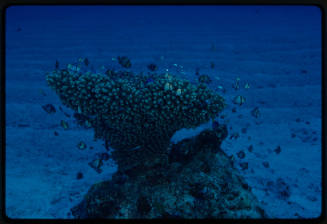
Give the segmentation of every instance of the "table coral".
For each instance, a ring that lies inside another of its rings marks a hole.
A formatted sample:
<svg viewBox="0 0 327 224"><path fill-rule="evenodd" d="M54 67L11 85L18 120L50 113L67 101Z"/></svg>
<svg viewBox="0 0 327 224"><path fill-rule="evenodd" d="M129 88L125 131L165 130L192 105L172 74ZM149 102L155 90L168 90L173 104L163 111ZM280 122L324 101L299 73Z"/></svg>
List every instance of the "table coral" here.
<svg viewBox="0 0 327 224"><path fill-rule="evenodd" d="M176 131L185 128L194 128L205 122L215 118L224 107L224 99L204 85L195 85L186 80L179 79L171 74L157 74L150 76L124 71L107 70L104 74L67 68L53 71L47 74L48 85L55 90L64 105L87 117L95 131L95 138L102 139L114 149L113 156L118 165L119 170L123 171L139 165L148 166L154 163L166 163L168 158L168 148L171 138Z"/></svg>

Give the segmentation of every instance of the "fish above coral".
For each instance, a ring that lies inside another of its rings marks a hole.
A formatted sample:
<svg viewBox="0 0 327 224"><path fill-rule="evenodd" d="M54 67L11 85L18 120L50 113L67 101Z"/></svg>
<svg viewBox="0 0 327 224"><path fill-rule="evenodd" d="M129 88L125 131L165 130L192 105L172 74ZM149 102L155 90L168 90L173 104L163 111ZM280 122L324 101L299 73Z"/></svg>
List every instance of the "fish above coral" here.
<svg viewBox="0 0 327 224"><path fill-rule="evenodd" d="M240 88L240 79L241 78L237 77L233 85L233 87L236 91L237 90Z"/></svg>
<svg viewBox="0 0 327 224"><path fill-rule="evenodd" d="M239 96L234 97L233 102L235 104L240 105L240 106L244 104L246 100L245 97L244 97L240 95L237 95Z"/></svg>
<svg viewBox="0 0 327 224"><path fill-rule="evenodd" d="M152 63L148 65L147 68L151 71L156 71L158 68L159 67L155 64Z"/></svg>
<svg viewBox="0 0 327 224"><path fill-rule="evenodd" d="M200 75L198 78L198 80L200 83L209 84L212 82L211 78L207 75Z"/></svg>
<svg viewBox="0 0 327 224"><path fill-rule="evenodd" d="M260 107L256 107L251 111L251 115L256 118L260 117L261 115L259 108Z"/></svg>
<svg viewBox="0 0 327 224"><path fill-rule="evenodd" d="M51 104L45 104L47 105L43 105L42 107L44 110L45 111L50 114L55 113L56 113L56 111L55 107Z"/></svg>
<svg viewBox="0 0 327 224"><path fill-rule="evenodd" d="M62 120L60 122L61 127L65 128L63 129L66 130L69 128L69 125L66 121Z"/></svg>
<svg viewBox="0 0 327 224"><path fill-rule="evenodd" d="M156 74L151 76L124 71L115 71L108 69L105 73L77 72L73 69L57 69L47 74L46 78L49 86L56 92L63 104L74 111L74 117L83 125L87 121L94 130L95 139L100 139L104 141L104 147L111 152L98 154L88 164L94 171L100 174L107 167L105 161L114 160L118 166L117 171L112 175L112 179L95 184L91 188L80 203L71 209L72 215L77 219L92 218L249 218L264 218L265 214L259 203L235 168L233 161L221 150L220 145L228 135L228 127L224 124L220 124L216 119L225 108L225 100L216 92L208 88L204 82L193 84L187 80L179 78L172 73ZM204 130L195 137L185 139L175 144L170 141L176 131L186 128L194 128L213 120L211 129ZM86 143L79 141L77 148L84 151L87 147ZM61 125L66 131L69 127L68 123L62 120ZM233 133L230 138L235 139L239 138L239 133ZM82 173L77 175L78 181L84 177ZM241 98L236 99L236 103L244 103ZM239 154L244 159L246 155Z"/></svg>
<svg viewBox="0 0 327 224"><path fill-rule="evenodd" d="M185 128L194 128L216 117L225 106L224 99L215 92L203 85L194 85L187 80L178 78L169 73L148 76L125 71L115 71L107 70L105 74L84 72L77 73L71 63L69 69L55 70L47 75L48 85L55 90L64 105L74 110L82 118L86 117L90 127L94 128L96 138L105 140L114 150L113 156L121 170L140 164L145 165L149 163L165 161L165 159L159 160L154 158L165 156L169 140L176 131ZM119 63L128 64L129 59L125 57L118 57ZM68 129L68 124L62 121L61 125L64 129ZM139 146L139 150L131 150Z"/></svg>
<svg viewBox="0 0 327 224"><path fill-rule="evenodd" d="M120 57L119 55L117 58L118 62L122 67L126 68L130 68L132 66L131 62L129 58L125 56Z"/></svg>

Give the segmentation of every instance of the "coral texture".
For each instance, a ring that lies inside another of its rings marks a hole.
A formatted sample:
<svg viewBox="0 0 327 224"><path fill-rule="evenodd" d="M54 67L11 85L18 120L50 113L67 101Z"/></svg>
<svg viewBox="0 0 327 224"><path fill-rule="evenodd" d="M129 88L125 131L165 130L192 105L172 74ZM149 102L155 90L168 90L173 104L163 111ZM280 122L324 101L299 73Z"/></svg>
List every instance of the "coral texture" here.
<svg viewBox="0 0 327 224"><path fill-rule="evenodd" d="M120 170L125 170L141 164L147 166L153 163L167 163L169 140L176 131L183 128L193 128L216 117L225 106L223 98L202 84L196 86L185 80L179 79L170 74L155 74L149 75L135 74L125 71L107 70L104 74L80 70L80 65L74 66L70 65L65 69L57 69L47 75L48 85L55 90L64 105L87 117L95 131L95 137L103 140L114 149L113 156L117 163Z"/></svg>

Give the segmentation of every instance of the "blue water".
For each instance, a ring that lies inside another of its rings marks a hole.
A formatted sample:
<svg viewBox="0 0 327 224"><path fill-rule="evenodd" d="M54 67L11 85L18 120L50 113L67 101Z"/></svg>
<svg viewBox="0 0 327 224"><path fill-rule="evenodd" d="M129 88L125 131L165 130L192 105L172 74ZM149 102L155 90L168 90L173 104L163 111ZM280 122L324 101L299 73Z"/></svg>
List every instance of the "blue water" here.
<svg viewBox="0 0 327 224"><path fill-rule="evenodd" d="M154 62L158 67L158 73L168 72L197 84L196 68L202 74L206 74L213 80L208 86L226 99L227 107L223 112L230 136L223 142L222 149L229 155L234 155L239 172L246 178L270 218L314 218L319 216L321 211L321 32L321 10L314 6L109 6L11 6L6 11L6 206L6 214L11 218L72 218L68 210L79 202L93 183L109 179L116 168L112 160L103 163L103 173L98 173L87 164L105 150L102 141L93 142L93 130L80 128L72 116L73 110L63 106L59 98L47 85L45 80L46 74L54 69L57 59L61 68L86 56L96 69L103 65L109 68L122 69L116 60L117 56L126 56L131 59L133 72L148 72L147 65ZM209 122L193 130L182 130L173 137L174 142L196 134L201 130L211 126ZM279 198L280 192L274 184L281 177L287 184L289 197ZM233 104L233 98L238 95L246 97L246 102L241 106ZM41 107L46 104L55 105L56 113L48 114ZM86 142L88 149L83 151L77 149L76 144L80 141ZM251 111L258 106L262 115L259 119L252 116ZM64 130L60 125L61 119L69 123L69 130ZM240 150L246 151L247 155L244 159L236 157ZM240 89L233 88L237 78L240 78ZM244 171L240 165L246 161L250 166ZM83 173L83 179L75 178L78 171ZM279 145L283 150L277 155L274 151ZM270 166L266 169L261 163L269 161ZM254 148L252 153L246 150L251 144ZM244 88L245 83L251 84L249 89ZM239 138L230 138L234 134L239 134ZM70 118L63 113L71 114Z"/></svg>

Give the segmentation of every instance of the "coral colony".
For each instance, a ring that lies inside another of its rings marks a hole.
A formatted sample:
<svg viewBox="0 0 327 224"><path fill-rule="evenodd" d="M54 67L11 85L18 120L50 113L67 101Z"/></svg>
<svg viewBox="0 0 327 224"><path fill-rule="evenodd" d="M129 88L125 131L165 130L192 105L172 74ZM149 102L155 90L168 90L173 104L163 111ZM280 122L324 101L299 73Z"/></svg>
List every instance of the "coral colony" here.
<svg viewBox="0 0 327 224"><path fill-rule="evenodd" d="M192 84L169 73L148 75L138 74L128 71L118 71L110 69L104 72L92 72L89 68L89 61L81 60L77 63L68 65L66 69L60 69L56 65L56 70L47 74L48 85L57 93L63 104L72 109L87 121L94 130L95 138L104 140L106 146L110 146L113 150L111 154L118 167L117 171L110 180L93 185L81 203L71 209L75 218L244 218L248 217L255 218L263 217L264 213L255 197L243 179L234 168L232 162L220 148L220 144L227 136L227 126L214 122L212 129L203 130L199 135L174 144L169 141L175 132L183 128L194 128L215 118L225 107L224 99L205 85L211 81L207 76L201 76L198 85ZM124 68L131 68L131 61L125 56L118 58L119 64ZM100 160L97 164L91 164L99 169ZM149 66L150 70L155 71L154 66ZM84 144L78 147L83 149Z"/></svg>

